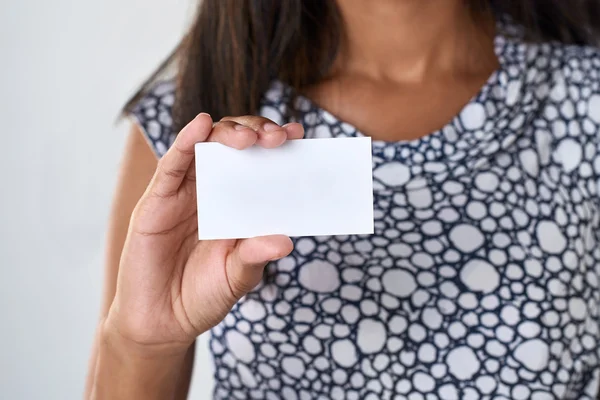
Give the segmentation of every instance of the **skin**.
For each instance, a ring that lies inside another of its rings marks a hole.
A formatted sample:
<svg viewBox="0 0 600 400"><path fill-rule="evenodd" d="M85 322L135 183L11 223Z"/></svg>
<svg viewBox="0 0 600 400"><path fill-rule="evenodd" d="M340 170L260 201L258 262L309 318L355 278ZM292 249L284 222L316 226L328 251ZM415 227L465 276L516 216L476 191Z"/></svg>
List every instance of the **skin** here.
<svg viewBox="0 0 600 400"><path fill-rule="evenodd" d="M304 134L301 124L289 124L280 128L265 118L250 116L227 118L214 124L209 115L201 114L180 132L173 146L160 161L156 160L137 126L133 126L127 143L109 227L103 304L89 369L85 398L117 400L136 398L153 399L186 399L193 362L193 345L196 337L219 323L237 301L261 280L265 263L286 256L293 249L289 237L276 236L224 241L197 241L193 148L195 142L214 141L241 150L254 144L273 149L288 140L300 139ZM337 0L347 27L347 41L329 79L306 91L313 100L375 139L408 140L422 136L446 124L478 90L497 66L493 48L491 22L475 22L459 0L378 0L376 5L366 0Z"/></svg>
<svg viewBox="0 0 600 400"><path fill-rule="evenodd" d="M347 41L339 56L334 70L329 79L308 90L308 97L338 117L374 139L393 141L417 139L446 125L480 89L498 66L493 44L495 23L480 16L474 17L464 6L464 0L378 0L376 8L373 2L362 0L337 0L347 29Z"/></svg>

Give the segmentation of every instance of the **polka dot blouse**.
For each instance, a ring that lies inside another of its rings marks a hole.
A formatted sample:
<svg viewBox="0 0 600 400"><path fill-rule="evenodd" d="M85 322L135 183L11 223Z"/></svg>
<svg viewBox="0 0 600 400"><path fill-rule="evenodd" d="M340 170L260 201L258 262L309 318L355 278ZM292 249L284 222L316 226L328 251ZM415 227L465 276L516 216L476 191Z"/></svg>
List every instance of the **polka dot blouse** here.
<svg viewBox="0 0 600 400"><path fill-rule="evenodd" d="M475 97L445 127L418 140L398 142L373 141L373 164L375 235L295 238L295 250L287 257L268 266L268 278L235 306L225 320L211 331L210 347L214 361L214 399L322 400L431 399L595 399L600 385L600 207L600 50L550 43L533 45L499 34L494 44L501 65ZM164 154L173 141L171 113L175 92L172 81L155 84L132 112L158 156ZM306 137L358 137L363 133L302 97L296 100L296 119L306 127ZM291 89L276 81L263 97L261 114L280 123L292 121L288 109Z"/></svg>

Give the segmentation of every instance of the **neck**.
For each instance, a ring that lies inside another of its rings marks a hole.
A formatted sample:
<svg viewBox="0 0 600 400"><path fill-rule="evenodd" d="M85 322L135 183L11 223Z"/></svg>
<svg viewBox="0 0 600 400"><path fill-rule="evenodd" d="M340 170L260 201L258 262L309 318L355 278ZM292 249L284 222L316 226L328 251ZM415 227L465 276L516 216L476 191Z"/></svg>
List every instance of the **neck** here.
<svg viewBox="0 0 600 400"><path fill-rule="evenodd" d="M361 74L376 79L388 79L404 81L422 81L437 73L470 74L479 73L475 70L489 70L490 64L481 60L497 63L493 48L493 22L491 17L474 18L473 12L464 5L464 0L337 0L338 5L345 25L346 41L340 53L339 68L341 73Z"/></svg>

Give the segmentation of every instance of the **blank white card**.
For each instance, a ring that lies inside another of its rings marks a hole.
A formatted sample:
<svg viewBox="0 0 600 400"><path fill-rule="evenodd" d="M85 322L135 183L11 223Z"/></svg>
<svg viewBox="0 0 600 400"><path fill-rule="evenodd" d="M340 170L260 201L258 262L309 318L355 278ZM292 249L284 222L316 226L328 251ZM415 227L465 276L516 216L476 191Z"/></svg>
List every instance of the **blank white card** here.
<svg viewBox="0 0 600 400"><path fill-rule="evenodd" d="M218 143L198 143L195 147L196 160L199 238L203 240L244 238L275 234L284 234L290 236L314 236L373 233L372 151L370 138L335 138L331 139L307 139L290 141L275 149L264 149L256 146L243 150L237 150Z"/></svg>

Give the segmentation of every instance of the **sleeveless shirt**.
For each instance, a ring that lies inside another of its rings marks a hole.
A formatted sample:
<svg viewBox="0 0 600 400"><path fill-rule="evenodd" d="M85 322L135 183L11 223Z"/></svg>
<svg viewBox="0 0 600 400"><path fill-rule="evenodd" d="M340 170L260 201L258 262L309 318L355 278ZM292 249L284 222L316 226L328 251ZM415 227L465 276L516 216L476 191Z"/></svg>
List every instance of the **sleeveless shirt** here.
<svg viewBox="0 0 600 400"><path fill-rule="evenodd" d="M417 140L395 142L373 141L373 167L375 235L294 238L295 250L287 257L268 266L269 278L242 299L211 333L210 348L214 362L214 399L308 400L313 399L428 399L596 399L600 382L600 246L600 199L598 191L600 172L600 55L599 49L551 43L533 44L499 34L494 42L500 66L474 98L443 128ZM288 111L291 89L277 80L264 95L260 114L282 124L294 120L303 123L308 138L364 136L359 130L301 96L296 102L295 120ZM175 94L173 81L159 82L140 100L133 113L158 157L164 154L173 141L171 110Z"/></svg>

